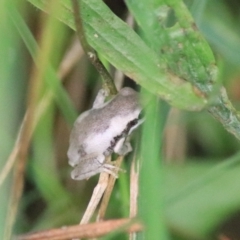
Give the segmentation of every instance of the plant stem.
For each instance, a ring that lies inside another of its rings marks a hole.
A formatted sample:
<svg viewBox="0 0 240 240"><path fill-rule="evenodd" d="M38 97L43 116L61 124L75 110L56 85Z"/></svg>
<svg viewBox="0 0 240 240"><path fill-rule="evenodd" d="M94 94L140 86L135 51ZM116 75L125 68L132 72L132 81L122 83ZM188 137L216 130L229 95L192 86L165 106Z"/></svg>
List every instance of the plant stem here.
<svg viewBox="0 0 240 240"><path fill-rule="evenodd" d="M74 17L76 26L76 32L81 43L83 49L91 63L92 63L101 76L103 80L103 88L108 91L110 95L116 95L117 91L112 78L105 67L102 63L98 57L96 52L87 42L83 26L83 24L81 16L81 7L77 0L71 0L73 8ZM79 1L81 4L80 0Z"/></svg>

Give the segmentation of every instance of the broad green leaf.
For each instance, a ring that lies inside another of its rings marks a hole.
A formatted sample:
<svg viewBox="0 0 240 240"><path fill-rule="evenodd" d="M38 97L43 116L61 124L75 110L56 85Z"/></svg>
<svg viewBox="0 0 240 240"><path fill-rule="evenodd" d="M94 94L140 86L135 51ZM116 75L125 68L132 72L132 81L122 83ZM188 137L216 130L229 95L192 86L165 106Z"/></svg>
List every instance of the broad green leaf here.
<svg viewBox="0 0 240 240"><path fill-rule="evenodd" d="M143 32L144 32L148 43L159 53L160 64L165 65L168 71L172 72L181 77L181 78L190 82L201 89L205 93L209 93L212 89L212 85L216 80L217 69L213 53L205 39L202 36L198 30L194 21L188 10L182 1L162 0L145 0L141 1L127 0L126 3L133 14Z"/></svg>
<svg viewBox="0 0 240 240"><path fill-rule="evenodd" d="M114 15L102 1L96 0L82 0L82 16L84 21L86 34L89 42L93 47L113 65L145 88L152 92L157 94L171 104L179 108L191 110L201 110L208 101L202 96L197 95L193 90L192 85L186 82L173 73L170 73L162 67L159 61L158 54L149 48L135 32L127 25ZM62 7L62 11L58 12L59 13L52 12L49 14L52 14L72 28L75 29L72 8L70 1L61 1ZM39 8L47 12L48 12L47 5L48 1L38 0L30 0L30 2Z"/></svg>
<svg viewBox="0 0 240 240"><path fill-rule="evenodd" d="M208 44L203 38L198 30L194 21L188 10L182 1L178 0L161 0L139 1L127 0L127 4L134 15L148 42L154 49L161 53L160 56L161 65L165 65L169 72L173 72L178 76L190 82L200 90L202 94L207 95L213 104L207 109L212 115L216 119L230 132L240 139L240 118L230 101L225 90L218 81L216 83L217 75L217 71L213 54ZM219 38L215 36L215 41Z"/></svg>

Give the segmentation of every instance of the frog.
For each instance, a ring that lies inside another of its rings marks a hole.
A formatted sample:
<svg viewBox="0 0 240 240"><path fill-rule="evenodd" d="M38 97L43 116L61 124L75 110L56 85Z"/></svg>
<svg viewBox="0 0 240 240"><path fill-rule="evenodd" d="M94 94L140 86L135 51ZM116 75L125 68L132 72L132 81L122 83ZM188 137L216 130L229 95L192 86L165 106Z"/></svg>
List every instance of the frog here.
<svg viewBox="0 0 240 240"><path fill-rule="evenodd" d="M139 93L129 87L123 87L112 99L105 101L108 94L106 90L100 89L94 102L92 108L82 113L76 120L70 135L69 146L67 154L69 160L69 164L74 168L71 173L71 179L78 180L88 179L93 176L102 172L105 172L114 176L114 177L118 177L115 171L117 167L115 166L113 161L107 161L108 157L113 153L123 156L127 155L132 149L129 139L130 134L144 121L140 119L140 114L142 110L139 99Z"/></svg>

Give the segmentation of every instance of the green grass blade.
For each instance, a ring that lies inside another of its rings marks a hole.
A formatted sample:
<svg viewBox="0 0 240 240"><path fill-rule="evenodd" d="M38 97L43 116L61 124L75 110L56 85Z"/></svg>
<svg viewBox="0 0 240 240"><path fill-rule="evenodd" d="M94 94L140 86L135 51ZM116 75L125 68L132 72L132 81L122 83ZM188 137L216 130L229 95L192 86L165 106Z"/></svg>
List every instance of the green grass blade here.
<svg viewBox="0 0 240 240"><path fill-rule="evenodd" d="M73 105L66 92L61 84L61 82L57 76L56 71L49 65L47 68L46 73L44 78L45 82L48 87L52 92L60 110L61 110L64 116L68 123L72 125L77 116L77 113L73 106ZM8 12L11 19L19 32L29 51L37 66L40 64L37 61L36 55L38 50L39 50L36 42L32 34L23 19L14 6L12 6L8 8Z"/></svg>
<svg viewBox="0 0 240 240"><path fill-rule="evenodd" d="M54 154L53 150L54 150L53 136L54 118L53 113L54 115L53 105L48 110L44 117L38 124L36 128L35 133L33 139L33 160L31 163L32 170L31 172L31 176L33 180L36 184L41 194L48 204L55 205L59 201L67 198L68 196L67 192L61 185L59 176L57 172L57 167L54 160Z"/></svg>
<svg viewBox="0 0 240 240"><path fill-rule="evenodd" d="M156 97L148 107L146 111L146 120L143 126L143 131L141 145L141 164L139 184L139 215L143 221L145 226L145 230L144 233L145 239L160 240L158 239L164 240L169 239L166 227L165 217L164 186L164 179L163 162L160 156L160 151L161 141L160 141L162 133L161 124L162 120L160 112L160 106L159 101Z"/></svg>
<svg viewBox="0 0 240 240"><path fill-rule="evenodd" d="M162 64L171 71L182 78L192 83L196 86L201 85L201 89L206 93L212 92L212 85L216 80L216 75L217 71L214 56L208 44L197 29L194 21L186 7L182 1L154 0L139 1L127 0L127 4L144 33L149 45L154 47L155 51L160 53L160 63Z"/></svg>
<svg viewBox="0 0 240 240"><path fill-rule="evenodd" d="M0 117L1 121L0 128L0 143L1 147L0 152L0 167L1 171L5 165L14 143L18 126L20 111L23 107L22 103L24 87L24 73L22 70L24 63L19 61L19 56L23 58L23 56L19 42L19 38L12 28L9 17L6 10L10 3L11 2L6 0L4 1L0 1L0 30L1 34L0 43L0 104ZM4 239L5 230L7 229L7 225L6 221L10 199L10 192L12 180L12 174L9 174L5 182L0 186L0 239Z"/></svg>

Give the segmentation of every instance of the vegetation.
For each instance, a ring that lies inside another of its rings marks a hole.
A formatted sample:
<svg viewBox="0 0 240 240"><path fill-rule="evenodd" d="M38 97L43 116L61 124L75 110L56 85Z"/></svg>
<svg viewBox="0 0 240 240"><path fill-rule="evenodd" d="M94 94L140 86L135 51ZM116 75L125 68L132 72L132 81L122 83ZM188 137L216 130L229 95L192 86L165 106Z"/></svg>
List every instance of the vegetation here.
<svg viewBox="0 0 240 240"><path fill-rule="evenodd" d="M146 119L142 127L134 136L134 152L125 158L122 168L126 169L126 173L120 173L113 190L107 210L106 219L128 218L133 206L129 199L133 192L133 177L139 175L138 219L145 227L144 231L135 235L136 239L239 239L234 224L239 222L240 195L239 164L240 116L237 111L240 97L239 92L240 34L238 26L240 5L237 1L208 0L144 0L138 1L126 0L124 5L121 1L107 2L96 0L82 0L80 5L87 41L97 52L100 58L114 78L117 86L128 85L140 90ZM66 155L71 127L79 113L91 107L94 98L102 83L98 73L87 59L75 37L75 25L71 2L66 0L52 1L36 0L22 1L3 0L0 4L1 36L0 41L0 65L1 83L0 92L1 133L0 172L0 238L6 240L23 233L77 224L84 212L98 178L97 176L85 181L76 182L71 179ZM102 239L127 239L128 235L120 230L102 237ZM135 22L134 26L123 22L132 18ZM126 77L118 77L122 72ZM133 171L135 165L135 176Z"/></svg>

